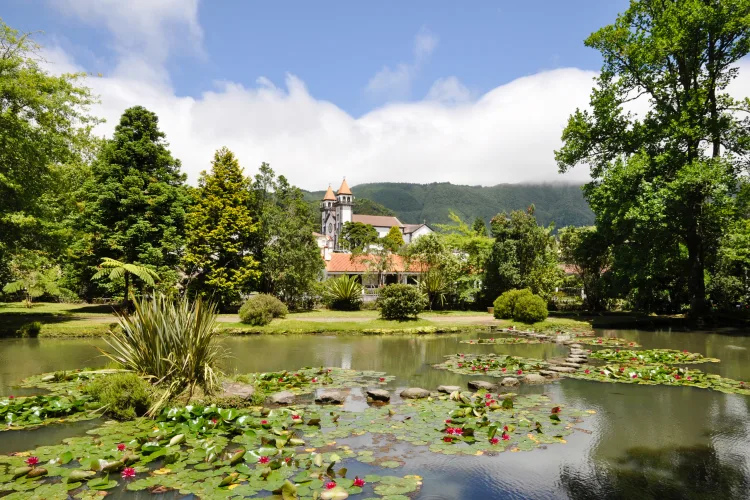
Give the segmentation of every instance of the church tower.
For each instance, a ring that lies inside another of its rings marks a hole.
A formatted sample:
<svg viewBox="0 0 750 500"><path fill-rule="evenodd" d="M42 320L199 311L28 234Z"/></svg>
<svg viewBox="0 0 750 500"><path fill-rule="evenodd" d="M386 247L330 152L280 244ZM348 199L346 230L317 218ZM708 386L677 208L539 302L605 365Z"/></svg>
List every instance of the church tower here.
<svg viewBox="0 0 750 500"><path fill-rule="evenodd" d="M330 184L320 205L321 215L321 234L330 237L331 241L335 241L337 222L335 205L337 201Z"/></svg>
<svg viewBox="0 0 750 500"><path fill-rule="evenodd" d="M336 219L338 223L335 239L335 248L339 250L339 239L344 224L348 222L352 222L353 206L354 197L347 183L345 177L336 195Z"/></svg>

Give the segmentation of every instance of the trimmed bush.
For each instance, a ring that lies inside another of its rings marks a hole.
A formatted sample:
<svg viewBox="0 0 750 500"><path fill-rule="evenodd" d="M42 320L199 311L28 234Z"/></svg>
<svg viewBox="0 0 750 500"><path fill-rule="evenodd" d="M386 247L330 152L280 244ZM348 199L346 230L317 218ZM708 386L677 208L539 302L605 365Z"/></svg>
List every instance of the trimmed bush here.
<svg viewBox="0 0 750 500"><path fill-rule="evenodd" d="M130 420L146 414L151 406L153 390L150 384L134 373L119 373L96 378L85 387L84 391L102 404L106 413L117 420Z"/></svg>
<svg viewBox="0 0 750 500"><path fill-rule="evenodd" d="M329 309L336 310L352 311L360 309L362 302L362 287L356 277L344 275L337 278L327 280L324 284L323 295L323 300Z"/></svg>
<svg viewBox="0 0 750 500"><path fill-rule="evenodd" d="M247 300L239 310L239 314L241 322L255 326L264 326L271 322L272 319L285 317L288 313L288 309L280 300L273 296L268 294L258 294Z"/></svg>
<svg viewBox="0 0 750 500"><path fill-rule="evenodd" d="M516 302L513 315L513 320L526 323L534 323L545 320L548 316L546 301L537 295L530 294L521 296Z"/></svg>
<svg viewBox="0 0 750 500"><path fill-rule="evenodd" d="M34 338L38 336L41 331L42 327L42 323L38 321L28 323L21 326L18 332L22 337L30 337Z"/></svg>
<svg viewBox="0 0 750 500"><path fill-rule="evenodd" d="M380 309L380 317L387 320L403 320L417 317L417 315L425 309L427 305L427 300L422 292L415 286L400 284L395 284L387 286L380 290L377 302Z"/></svg>
<svg viewBox="0 0 750 500"><path fill-rule="evenodd" d="M533 295L530 289L516 289L505 292L496 299L494 303L494 317L498 319L509 319L514 318L514 313L517 301L522 297Z"/></svg>

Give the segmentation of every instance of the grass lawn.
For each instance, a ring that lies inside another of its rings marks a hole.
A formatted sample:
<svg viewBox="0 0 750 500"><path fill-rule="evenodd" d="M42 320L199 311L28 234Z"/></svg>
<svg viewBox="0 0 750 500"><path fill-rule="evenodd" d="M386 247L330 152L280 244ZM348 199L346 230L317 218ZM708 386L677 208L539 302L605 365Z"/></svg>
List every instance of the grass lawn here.
<svg viewBox="0 0 750 500"><path fill-rule="evenodd" d="M342 311L315 310L306 312L290 313L285 319L276 319L269 325L257 327L240 323L237 314L222 314L219 318L221 329L231 334L335 333L432 333L464 331L474 329L484 329L489 325L504 327L515 323L510 321L496 320L488 313L480 311L428 311L420 314L419 319L410 321L390 321L379 319L378 311L372 310L346 312ZM0 336L15 336L17 331L22 325L36 321L42 322L41 337L83 337L104 335L115 322L114 309L111 305L67 304L53 303L38 303L27 309L20 303L0 303ZM559 329L564 330L589 328L589 323L572 318L550 318L546 321L535 325L514 324L520 328L533 328L538 331Z"/></svg>

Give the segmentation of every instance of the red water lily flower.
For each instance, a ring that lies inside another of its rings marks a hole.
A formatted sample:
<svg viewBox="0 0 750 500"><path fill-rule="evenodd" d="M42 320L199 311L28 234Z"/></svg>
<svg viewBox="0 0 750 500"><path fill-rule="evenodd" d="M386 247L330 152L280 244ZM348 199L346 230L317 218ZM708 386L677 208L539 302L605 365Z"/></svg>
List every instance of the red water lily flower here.
<svg viewBox="0 0 750 500"><path fill-rule="evenodd" d="M357 476L356 475L353 484L354 486L359 487L363 487L366 483L365 481Z"/></svg>
<svg viewBox="0 0 750 500"><path fill-rule="evenodd" d="M136 471L133 467L127 467L122 470L121 475L123 479L127 479L132 478L136 476Z"/></svg>
<svg viewBox="0 0 750 500"><path fill-rule="evenodd" d="M282 381L284 381L284 377L280 377L279 379L280 383Z"/></svg>
<svg viewBox="0 0 750 500"><path fill-rule="evenodd" d="M218 423L217 419L213 418L212 417L211 422L214 426L215 425Z"/></svg>
<svg viewBox="0 0 750 500"><path fill-rule="evenodd" d="M267 425L268 423L268 421L266 420L261 420L261 425Z"/></svg>
<svg viewBox="0 0 750 500"><path fill-rule="evenodd" d="M285 461L287 464L291 463L292 460L291 457L287 457L286 456Z"/></svg>
<svg viewBox="0 0 750 500"><path fill-rule="evenodd" d="M510 440L510 436L506 433L504 432L502 435L502 439L505 440Z"/></svg>
<svg viewBox="0 0 750 500"><path fill-rule="evenodd" d="M686 354L688 354L688 351L686 350L681 351Z"/></svg>
<svg viewBox="0 0 750 500"><path fill-rule="evenodd" d="M635 343L631 342L630 341L629 346L634 346L634 344Z"/></svg>
<svg viewBox="0 0 750 500"><path fill-rule="evenodd" d="M491 394L487 393L486 395L485 393L485 399L491 399L492 395L491 397Z"/></svg>
<svg viewBox="0 0 750 500"><path fill-rule="evenodd" d="M379 380L380 382L384 382L385 380L385 378L384 377L380 377Z"/></svg>
<svg viewBox="0 0 750 500"><path fill-rule="evenodd" d="M680 380L681 378L682 377L678 374L675 374L674 377L676 380Z"/></svg>
<svg viewBox="0 0 750 500"><path fill-rule="evenodd" d="M620 351L619 347L618 349L617 347L616 352L619 353Z"/></svg>
<svg viewBox="0 0 750 500"><path fill-rule="evenodd" d="M521 375L523 373L521 369L517 370L517 375Z"/></svg>
<svg viewBox="0 0 750 500"><path fill-rule="evenodd" d="M258 463L263 464L265 464L269 463L269 457L265 456L260 456L262 457L259 457Z"/></svg>
<svg viewBox="0 0 750 500"><path fill-rule="evenodd" d="M123 443L119 443L117 446L117 450L121 452L125 451L126 447L127 446Z"/></svg>
<svg viewBox="0 0 750 500"><path fill-rule="evenodd" d="M327 371L329 373L333 372L331 371L333 370L329 368Z"/></svg>
<svg viewBox="0 0 750 500"><path fill-rule="evenodd" d="M315 377L313 377L311 381L311 382L315 383L317 382L317 378Z"/></svg>
<svg viewBox="0 0 750 500"><path fill-rule="evenodd" d="M329 490L335 488L337 485L335 481L331 481L325 484L327 490L328 488Z"/></svg>
<svg viewBox="0 0 750 500"><path fill-rule="evenodd" d="M446 418L445 423L448 424L452 423L452 420L451 419L447 419Z"/></svg>
<svg viewBox="0 0 750 500"><path fill-rule="evenodd" d="M620 367L619 370L621 372L623 372L624 371L624 367Z"/></svg>
<svg viewBox="0 0 750 500"><path fill-rule="evenodd" d="M472 371L475 371L476 369L476 367L472 366Z"/></svg>
<svg viewBox="0 0 750 500"><path fill-rule="evenodd" d="M11 400L15 399L15 396L14 395L10 395L9 398Z"/></svg>
<svg viewBox="0 0 750 500"><path fill-rule="evenodd" d="M602 339L599 339L598 338L597 343L601 344L603 342Z"/></svg>
<svg viewBox="0 0 750 500"><path fill-rule="evenodd" d="M502 372L506 372L508 370L506 368L502 368Z"/></svg>
<svg viewBox="0 0 750 500"><path fill-rule="evenodd" d="M551 408L551 413L556 414L561 412L561 408L558 406Z"/></svg>
<svg viewBox="0 0 750 500"><path fill-rule="evenodd" d="M32 466L32 467L38 464L40 462L39 461L38 457L34 456L29 456L25 461L25 462L28 466Z"/></svg>
<svg viewBox="0 0 750 500"><path fill-rule="evenodd" d="M589 369L585 369L584 372L586 374L590 374L590 370Z"/></svg>
<svg viewBox="0 0 750 500"><path fill-rule="evenodd" d="M490 400L491 401L486 401L485 404L486 408L487 407L491 406L492 401Z"/></svg>
<svg viewBox="0 0 750 500"><path fill-rule="evenodd" d="M294 420L298 420L301 419L301 416L299 415L294 414L290 417Z"/></svg>
<svg viewBox="0 0 750 500"><path fill-rule="evenodd" d="M489 368L486 366L482 369L485 371L488 371Z"/></svg>
<svg viewBox="0 0 750 500"><path fill-rule="evenodd" d="M463 363L458 363L458 367L461 368L463 367Z"/></svg>
<svg viewBox="0 0 750 500"><path fill-rule="evenodd" d="M294 375L295 377L299 377L301 375L299 373L295 373Z"/></svg>
<svg viewBox="0 0 750 500"><path fill-rule="evenodd" d="M600 371L600 374L605 375L606 374L605 371L601 370L603 371Z"/></svg>
<svg viewBox="0 0 750 500"><path fill-rule="evenodd" d="M460 357L464 357L465 355L464 354L460 354Z"/></svg>
<svg viewBox="0 0 750 500"><path fill-rule="evenodd" d="M637 378L638 374L636 373L632 373L631 376L631 378Z"/></svg>
<svg viewBox="0 0 750 500"><path fill-rule="evenodd" d="M688 380L692 380L692 377L691 376L687 376L686 379Z"/></svg>
<svg viewBox="0 0 750 500"><path fill-rule="evenodd" d="M452 438L449 436L445 436L444 438L443 436L443 441L446 442L452 442Z"/></svg>
<svg viewBox="0 0 750 500"><path fill-rule="evenodd" d="M463 435L463 429L461 428L456 428L452 429L454 430L453 434L456 435L460 436Z"/></svg>
<svg viewBox="0 0 750 500"><path fill-rule="evenodd" d="M504 433L505 432L508 432L509 430L509 429L507 425L506 424L503 428Z"/></svg>
<svg viewBox="0 0 750 500"><path fill-rule="evenodd" d="M499 443L499 439L496 437L492 437L494 438L490 439L490 443L493 445L495 445Z"/></svg>
<svg viewBox="0 0 750 500"><path fill-rule="evenodd" d="M453 427L447 427L445 431L447 434L452 435L454 434L455 430Z"/></svg>
<svg viewBox="0 0 750 500"><path fill-rule="evenodd" d="M493 338L492 338L489 340L493 342L496 340Z"/></svg>

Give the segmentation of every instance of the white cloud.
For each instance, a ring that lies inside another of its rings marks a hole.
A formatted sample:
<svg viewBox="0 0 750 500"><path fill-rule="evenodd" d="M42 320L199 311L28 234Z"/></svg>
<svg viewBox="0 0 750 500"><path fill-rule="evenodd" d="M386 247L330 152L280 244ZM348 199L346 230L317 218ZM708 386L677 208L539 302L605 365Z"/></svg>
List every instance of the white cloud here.
<svg viewBox="0 0 750 500"><path fill-rule="evenodd" d="M388 100L402 100L409 97L412 84L423 65L438 45L438 38L424 28L414 37L414 61L410 63L399 63L394 69L386 65L370 79L365 89L367 93L374 97L382 97Z"/></svg>
<svg viewBox="0 0 750 500"><path fill-rule="evenodd" d="M442 102L448 104L458 104L468 102L474 98L474 93L460 82L457 77L452 76L445 78L440 78L434 82L425 99L428 100Z"/></svg>

